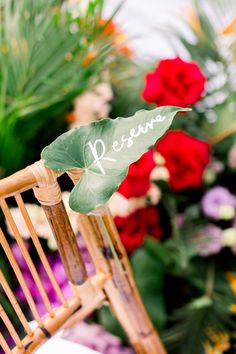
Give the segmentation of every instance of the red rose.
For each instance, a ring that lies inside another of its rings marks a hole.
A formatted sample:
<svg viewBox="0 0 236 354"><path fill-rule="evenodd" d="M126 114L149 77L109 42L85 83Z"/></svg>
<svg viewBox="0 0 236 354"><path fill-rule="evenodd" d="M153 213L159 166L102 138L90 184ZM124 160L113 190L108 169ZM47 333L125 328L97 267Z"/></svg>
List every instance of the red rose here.
<svg viewBox="0 0 236 354"><path fill-rule="evenodd" d="M158 210L154 206L150 206L145 208L139 209L125 218L121 217L115 217L115 222L117 227L120 234L121 239L126 249L130 254L134 249L142 244L146 235L150 235L157 239L159 239L162 235L162 231L159 225L159 219L160 219Z"/></svg>
<svg viewBox="0 0 236 354"><path fill-rule="evenodd" d="M127 198L144 196L150 188L150 176L151 172L155 166L155 163L153 157L153 151L151 150L142 155L142 156L138 161L130 165L127 177L123 181L117 191Z"/></svg>
<svg viewBox="0 0 236 354"><path fill-rule="evenodd" d="M181 131L169 131L156 145L156 149L165 159L165 165L169 171L170 175L170 184L174 191L178 191L189 188L197 188L201 187L203 173L205 168L209 161L210 153L209 144L191 136Z"/></svg>
<svg viewBox="0 0 236 354"><path fill-rule="evenodd" d="M143 99L148 102L157 104L159 106L170 105L186 107L195 103L199 100L202 93L203 93L206 79L197 63L193 62L186 62L178 57L174 59L161 60L153 73L146 73L146 83L142 95Z"/></svg>

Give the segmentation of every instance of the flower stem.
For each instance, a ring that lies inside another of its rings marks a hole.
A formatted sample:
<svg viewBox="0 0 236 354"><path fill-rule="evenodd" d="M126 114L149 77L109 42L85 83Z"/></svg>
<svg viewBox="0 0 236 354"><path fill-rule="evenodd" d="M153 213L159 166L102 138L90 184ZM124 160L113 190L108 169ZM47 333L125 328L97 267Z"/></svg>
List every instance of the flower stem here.
<svg viewBox="0 0 236 354"><path fill-rule="evenodd" d="M118 256L118 255L115 249L110 236L103 219L102 216L99 216L99 219L103 229L103 233L105 237L111 251L115 262L118 269L121 273L123 270L123 268Z"/></svg>
<svg viewBox="0 0 236 354"><path fill-rule="evenodd" d="M208 268L207 271L206 285L205 290L205 295L208 295L206 296L211 297L213 293L214 289L214 285L215 271L214 263L211 263Z"/></svg>

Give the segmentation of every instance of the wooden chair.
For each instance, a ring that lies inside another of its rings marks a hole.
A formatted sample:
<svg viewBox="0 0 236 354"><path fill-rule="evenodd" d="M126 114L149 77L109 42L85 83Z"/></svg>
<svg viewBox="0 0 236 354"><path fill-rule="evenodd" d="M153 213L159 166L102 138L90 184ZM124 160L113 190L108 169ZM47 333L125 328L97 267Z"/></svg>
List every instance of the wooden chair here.
<svg viewBox="0 0 236 354"><path fill-rule="evenodd" d="M15 274L16 278L24 293L33 320L37 321L37 328L32 331L13 291L9 286L1 268L0 273L0 282L5 300L9 301L24 330L23 336L18 331L1 304L0 307L0 316L15 344L14 348L10 348L2 333L0 333L0 345L7 354L31 353L55 333L59 329L83 319L104 303L108 303L127 335L136 353L157 354L162 354L166 352L148 316L136 287L127 255L121 242L111 214L105 206L95 213L88 215L78 215L79 228L96 268L96 275L88 277L84 263L61 196L61 190L57 180L59 174L46 168L41 160L34 164L0 181L0 205L3 213L13 231L17 242L34 280L47 310L47 315L42 318L39 314L36 304L25 279L8 243L2 229L0 229L0 243ZM66 300L60 288L47 259L25 205L21 193L33 189L35 196L43 208L56 240L61 259L72 290L72 296ZM14 197L24 219L41 262L60 301L61 305L53 309L46 291L23 239L12 216L11 211L7 203L9 197ZM82 172L78 170L71 170L68 174L74 183L78 182ZM122 269L120 269L112 255L111 246L116 250ZM112 240L112 246L108 243L107 232Z"/></svg>

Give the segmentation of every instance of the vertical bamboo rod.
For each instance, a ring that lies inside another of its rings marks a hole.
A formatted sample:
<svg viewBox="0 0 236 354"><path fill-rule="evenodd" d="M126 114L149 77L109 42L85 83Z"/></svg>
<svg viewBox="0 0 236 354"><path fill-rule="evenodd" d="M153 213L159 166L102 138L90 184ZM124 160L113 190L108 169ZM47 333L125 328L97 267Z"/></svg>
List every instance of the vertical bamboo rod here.
<svg viewBox="0 0 236 354"><path fill-rule="evenodd" d="M32 337L33 333L29 326L28 322L19 305L14 294L11 289L7 282L7 281L0 268L0 283L2 286L11 304L19 318L23 327L28 335Z"/></svg>
<svg viewBox="0 0 236 354"><path fill-rule="evenodd" d="M18 348L21 349L23 347L21 341L21 340L18 335L13 325L8 316L3 308L1 304L0 305L0 316L2 319L11 336L15 343Z"/></svg>
<svg viewBox="0 0 236 354"><path fill-rule="evenodd" d="M53 311L47 294L43 286L42 282L38 273L31 258L23 240L18 229L5 200L1 198L0 203L1 207L4 214L9 223L10 226L15 236L15 238L19 246L22 253L31 273L34 280L38 288L40 294L47 310L50 316L54 317L54 313Z"/></svg>
<svg viewBox="0 0 236 354"><path fill-rule="evenodd" d="M17 278L25 295L27 301L32 313L34 318L39 324L39 325L43 325L43 323L40 317L36 306L25 280L19 267L16 261L9 245L0 227L0 242L14 271Z"/></svg>
<svg viewBox="0 0 236 354"><path fill-rule="evenodd" d="M84 239L87 248L92 258L94 264L98 272L105 272L103 273L109 272L110 268L107 263L104 257L104 246L103 241L99 237L94 229L94 227L90 220L90 218L88 215L78 214L78 223L79 229ZM70 178L75 185L80 179L83 173L84 172L77 169L75 169L68 172L67 173Z"/></svg>
<svg viewBox="0 0 236 354"><path fill-rule="evenodd" d="M94 246L95 253L90 255L94 258L94 262L96 265L97 269L103 269L104 272L112 271L111 267L106 258L106 254L108 257L109 252L103 239L97 224L95 224L93 215L88 216L86 215L79 215L80 230L85 240L89 245L93 244ZM128 316L119 292L114 282L113 278L113 274L111 274L111 279L108 280L104 285L105 292L108 297L110 304L113 309L116 316L119 321L127 334L129 338L131 343L138 340L138 337Z"/></svg>
<svg viewBox="0 0 236 354"><path fill-rule="evenodd" d="M64 206L63 202L60 202L59 204L47 206L48 205L42 205L58 245L58 249L61 256L62 262L69 280L70 280L72 284L78 285L82 285L88 278L87 273L74 232L73 231Z"/></svg>
<svg viewBox="0 0 236 354"><path fill-rule="evenodd" d="M11 350L6 341L1 332L0 333L0 347L2 347L2 350L3 348L5 354L11 354Z"/></svg>
<svg viewBox="0 0 236 354"><path fill-rule="evenodd" d="M94 247L87 248L94 252L90 254L94 258L94 262L99 268L99 263L111 270L112 274L112 280L107 282L104 287L112 307L116 315L127 334L137 354L167 354L151 322L140 297L134 281L130 265L125 251L122 245L111 214L106 213L100 213L99 217L92 215L88 216L82 215L79 216L79 222L81 227L81 231L87 244L93 243ZM114 261L102 227L100 217L103 217L103 222L110 236L117 255L122 265L123 271L118 268ZM71 170L68 174L76 185L81 176L80 171L75 170ZM104 249L99 253L100 259L96 261L97 256L96 247L101 250L101 244Z"/></svg>
<svg viewBox="0 0 236 354"><path fill-rule="evenodd" d="M91 256L96 267L97 271L108 272L112 271L109 263L107 257L109 252L102 236L98 229L97 225L94 221L94 215L86 215L78 214L78 218L79 228ZM119 293L112 279L109 279L104 286L106 295L110 294L110 303L116 310L119 306L119 311L114 311L117 317L128 336L131 342L133 342L133 339L137 340L137 336L129 319L125 310ZM73 173L68 173L75 185L77 183L80 177L80 173L75 172Z"/></svg>
<svg viewBox="0 0 236 354"><path fill-rule="evenodd" d="M96 268L97 272L105 272L103 273L109 272L110 268L107 263L107 262L104 257L104 245L98 237L97 233L95 232L94 227L90 220L90 217L86 215L79 214L78 217L78 223L79 229L85 242L87 248L91 256L93 262Z"/></svg>
<svg viewBox="0 0 236 354"><path fill-rule="evenodd" d="M111 257L109 260L112 265L115 284L118 288L123 299L126 310L133 324L136 329L141 341L139 345L137 342L137 346L143 347L143 352L148 354L155 353L161 354L166 352L162 343L157 333L154 329L153 325L148 315L134 281L132 272L125 249L121 242L112 216L108 209L104 213L102 217L116 250L120 257L124 271L123 273L117 271L115 263Z"/></svg>
<svg viewBox="0 0 236 354"><path fill-rule="evenodd" d="M120 318L119 313L124 306L125 312L131 323L132 327L135 331L135 335L133 336L129 326L127 323L123 323L123 326L128 326L129 330L130 340L134 347L137 353L156 354L156 353L161 354L166 353L164 348L157 334L154 329L145 309L134 282L130 266L129 265L127 256L123 246L120 241L113 219L106 211L102 217L108 231L115 247L117 253L122 263L123 271L117 268L116 264L113 259L112 255L108 253L107 259L111 267L114 281L116 287L119 291L119 294L122 300L121 303L115 296L114 288L105 288L108 290L107 294L118 318ZM94 225L95 230L97 230L104 239L104 243L106 244L106 238L103 234L103 229L100 223L100 218L95 215L90 217L91 221ZM123 319L120 319L122 324Z"/></svg>
<svg viewBox="0 0 236 354"><path fill-rule="evenodd" d="M15 197L18 206L21 211L21 212L26 224L36 249L39 256L46 272L57 295L63 306L67 306L67 303L63 294L58 284L54 274L44 252L33 225L29 215L22 198L21 194L17 194Z"/></svg>

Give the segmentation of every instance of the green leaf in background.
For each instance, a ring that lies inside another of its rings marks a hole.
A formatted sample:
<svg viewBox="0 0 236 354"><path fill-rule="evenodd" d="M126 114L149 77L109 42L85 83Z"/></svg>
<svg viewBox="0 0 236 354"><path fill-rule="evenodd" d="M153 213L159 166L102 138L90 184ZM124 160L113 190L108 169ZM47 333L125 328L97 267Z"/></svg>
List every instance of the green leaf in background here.
<svg viewBox="0 0 236 354"><path fill-rule="evenodd" d="M167 319L163 289L164 285L164 274L166 267L164 258L169 256L165 254L163 258L161 244L152 238L146 238L144 245L141 247L136 249L135 253L132 255L131 260L132 267L137 285L145 305L155 327L159 330L163 330L165 327ZM110 332L120 337L126 341L126 337L121 327L116 318L110 311L109 307L104 306L97 311L99 322Z"/></svg>
<svg viewBox="0 0 236 354"><path fill-rule="evenodd" d="M99 321L106 330L111 333L121 338L125 343L128 342L127 337L125 333L117 319L113 314L109 306L103 306L97 310L97 314Z"/></svg>
<svg viewBox="0 0 236 354"><path fill-rule="evenodd" d="M150 111L142 110L135 113L135 115L127 118L118 118L114 120L108 119L104 119L72 130L59 136L54 142L44 149L41 155L47 167L57 171L64 172L76 168L83 170L84 173L80 180L74 188L70 196L70 205L73 210L82 213L87 213L97 208L107 202L125 177L127 173L129 165L139 159L141 155L154 145L156 141L165 133L170 126L175 115L180 111L189 111L189 109L183 109L179 107L161 107Z"/></svg>
<svg viewBox="0 0 236 354"><path fill-rule="evenodd" d="M214 107L215 117L216 115L216 121L213 123L206 122L204 127L208 134L209 138L209 142L213 145L220 143L224 139L233 134L235 134L236 130L235 113L236 106L235 103L236 96L234 92L233 94L229 95L226 101L223 103Z"/></svg>
<svg viewBox="0 0 236 354"><path fill-rule="evenodd" d="M163 291L164 281L165 263L158 257L159 249L158 251L159 244L157 241L150 238L147 238L143 246L137 249L131 259L131 262L136 282L144 302L146 306L153 323L158 330L161 330L165 327L167 318L165 307L164 295Z"/></svg>
<svg viewBox="0 0 236 354"><path fill-rule="evenodd" d="M65 0L6 0L0 0L0 164L1 174L7 176L33 162L38 156L38 152L66 129L61 129L57 132L58 128L64 124L66 114L71 108L75 98L104 80L104 70L106 74L111 71L113 66L120 66L121 57L114 45L112 35L106 35L105 26L102 26L104 0L83 1L83 6L80 1L72 2ZM106 21L110 22L116 12L116 9ZM47 129L50 123L55 129Z"/></svg>

